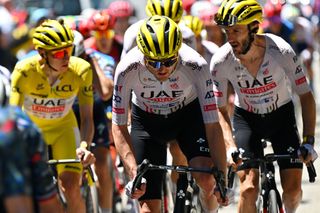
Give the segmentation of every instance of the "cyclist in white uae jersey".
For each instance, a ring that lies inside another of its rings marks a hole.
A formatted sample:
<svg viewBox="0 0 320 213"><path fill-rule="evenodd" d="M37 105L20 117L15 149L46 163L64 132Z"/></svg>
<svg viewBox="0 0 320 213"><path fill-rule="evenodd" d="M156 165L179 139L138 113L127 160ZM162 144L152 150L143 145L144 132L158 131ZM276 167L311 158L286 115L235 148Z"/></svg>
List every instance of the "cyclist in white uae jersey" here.
<svg viewBox="0 0 320 213"><path fill-rule="evenodd" d="M179 23L183 14L182 0L148 0L145 9L147 16L158 15L162 15L171 18L174 22ZM129 27L125 33L124 37L123 50L122 48L121 58L125 56L133 47L137 45L136 41L136 37L139 31L140 27L144 20L140 20ZM195 49L196 47L196 42L195 37L192 31L187 26L180 22L179 26L182 33L183 41L185 43L191 47ZM172 156L173 163L179 165L186 165L187 163L183 155L181 155L181 151L178 146L176 142L174 143L170 143L169 147L170 149L170 153ZM176 181L175 178L177 176L176 172L172 172L171 179L174 185ZM129 119L128 123L129 125L131 121Z"/></svg>
<svg viewBox="0 0 320 213"><path fill-rule="evenodd" d="M188 16L183 16L181 22L185 23L186 26L190 28L193 32L195 36L196 40L196 50L209 64L210 62L212 57L219 47L214 43L210 41L202 39L201 33L203 30L203 22L199 18L195 16L187 15Z"/></svg>
<svg viewBox="0 0 320 213"><path fill-rule="evenodd" d="M161 15L166 16L178 23L181 31L182 32L183 42L195 49L196 47L196 42L194 34L184 23L179 23L182 16L183 12L182 1L178 0L170 1L172 0L148 0L146 7L146 12L148 16L157 15ZM126 31L124 35L123 44L123 49L121 55L122 59L132 48L136 46L136 37L139 31L140 27L144 20L140 20L130 26Z"/></svg>
<svg viewBox="0 0 320 213"><path fill-rule="evenodd" d="M190 166L212 166L212 162L220 171L225 171L226 163L225 150L212 87L212 81L206 61L194 50L185 44L181 45L182 39L181 32L176 23L166 16L153 16L146 20L141 26L137 39L138 47L133 48L118 64L115 75L115 83L113 101L112 130L116 147L131 180L135 177L138 163L142 162L143 158L147 158L155 164L162 164L166 163L167 142L176 138ZM147 185L141 189L132 189L127 185L132 198L140 198L140 204L145 211L147 207L150 212L160 212L162 179L164 173L160 171L153 171L146 174ZM200 188L200 195L204 209L208 212L213 211L218 207L216 198L214 194L214 181L211 175L205 175L193 174ZM131 131L130 136L127 127L127 117L131 95L132 93L132 102ZM215 153L222 154L218 157Z"/></svg>
<svg viewBox="0 0 320 213"><path fill-rule="evenodd" d="M219 52L219 54L212 59L212 67L211 71L214 78L218 82L219 96L218 94L219 105L224 106L227 100L225 99L228 83L229 80L236 92L235 102L235 106L257 114L264 114L269 113L277 109L291 101L292 97L285 80L287 78L291 81L293 89L300 95L310 92L310 88L306 80L306 77L301 65L298 62L298 58L288 44L281 38L272 34L265 34L265 53L260 67L255 77L250 73L243 64L242 65L232 51L232 47L229 43L223 46Z"/></svg>
<svg viewBox="0 0 320 213"><path fill-rule="evenodd" d="M138 48L137 46L131 50L126 58L126 63L122 63L118 65L115 77L118 81L114 98L117 107L112 109L118 114L114 118L117 124L122 125L127 122L127 117L126 113L120 113L126 111L130 101L131 89L133 90L132 97L132 102L137 106L146 112L163 115L167 115L175 112L198 98L202 106L202 111L205 122L216 122L217 120L216 114L211 112L215 108L214 97L212 90L206 92L207 85L212 83L205 72L200 72L207 65L204 59L197 53L192 51L187 45L183 44L179 52L180 60L176 68L175 72L171 74L168 80L163 82L159 81L148 71L144 65L144 56ZM198 96L204 91L207 93L202 96ZM116 96L121 91L121 97ZM198 86L196 87L193 85L202 85L202 87ZM142 84L137 84L138 81ZM199 72L194 72L198 70Z"/></svg>
<svg viewBox="0 0 320 213"><path fill-rule="evenodd" d="M225 29L228 42L218 50L211 60L210 68L214 81L220 111L223 115L221 121L229 153L237 146L245 151L244 155L259 158L263 153L260 139L270 139L275 154L287 154L292 150L297 150L302 146L308 150L308 154L305 159L300 156L305 163L316 159L317 155L314 150L315 118L315 100L307 83L305 74L291 46L281 38L272 34L257 34L259 26L262 20L262 7L254 0L224 0L214 20ZM302 163L288 160L278 161L283 192L282 197L286 213L291 213L295 212L302 198L301 182L302 178ZM238 212L252 213L257 211L255 204L259 190L259 164L245 164L245 170L238 172L240 183L240 197L238 207ZM299 96L302 108L303 132L303 144L301 145L295 118L294 106L287 85L287 79L289 79L293 88ZM235 107L232 126L234 132L235 144L232 138L231 129L231 122L226 109L227 81L230 81L235 91Z"/></svg>

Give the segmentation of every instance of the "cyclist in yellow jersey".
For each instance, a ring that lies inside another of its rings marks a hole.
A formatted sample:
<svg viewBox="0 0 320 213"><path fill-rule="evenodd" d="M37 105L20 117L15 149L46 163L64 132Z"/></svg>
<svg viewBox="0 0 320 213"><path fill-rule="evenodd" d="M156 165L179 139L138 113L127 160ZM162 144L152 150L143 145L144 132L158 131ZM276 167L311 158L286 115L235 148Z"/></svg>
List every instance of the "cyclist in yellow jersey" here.
<svg viewBox="0 0 320 213"><path fill-rule="evenodd" d="M89 63L77 57L70 57L73 49L74 36L72 30L61 22L54 20L47 20L35 29L33 36L33 43L39 54L21 61L16 65L12 75L12 91L9 104L22 106L24 110L43 132L43 136L47 144L52 146L52 155L54 159L76 158L76 155L80 156L84 155L84 159L83 164L89 163L94 157L92 153L80 148L75 151L81 141L91 142L93 134L92 107L93 105L92 82L92 71ZM68 202L67 212L84 212L84 203L81 197L79 184L81 169L81 165L71 164L69 165L58 165L58 174ZM77 96L79 100L81 119L81 130L79 131L75 117L71 107Z"/></svg>

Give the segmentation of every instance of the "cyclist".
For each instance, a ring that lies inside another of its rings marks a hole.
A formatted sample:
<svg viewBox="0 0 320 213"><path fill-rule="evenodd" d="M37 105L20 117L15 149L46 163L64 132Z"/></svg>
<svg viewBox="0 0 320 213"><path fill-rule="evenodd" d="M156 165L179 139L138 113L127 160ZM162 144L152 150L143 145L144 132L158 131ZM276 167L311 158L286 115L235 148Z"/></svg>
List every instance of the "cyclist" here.
<svg viewBox="0 0 320 213"><path fill-rule="evenodd" d="M107 9L111 12L109 13L116 18L114 27L115 35L116 39L121 43L123 43L123 40L124 34L128 27L131 25L130 20L134 13L134 9L130 2L129 1L121 0L118 0L111 2Z"/></svg>
<svg viewBox="0 0 320 213"><path fill-rule="evenodd" d="M38 129L20 109L21 108L7 106L10 92L10 80L5 73L10 72L0 65L0 154L1 158L0 162L0 178L1 182L0 187L0 206L1 212L8 212L15 213L24 212L28 213L34 212L34 200L39 208L39 212L62 212L62 207L58 199L56 189L52 181L50 169L46 163L45 145Z"/></svg>
<svg viewBox="0 0 320 213"><path fill-rule="evenodd" d="M203 23L205 31L201 32L202 37L206 40L213 42L220 47L221 46L226 42L225 35L224 31L220 29L214 21L214 16L217 12L218 10L218 6L214 4L210 1L197 1L192 5L191 10L191 15L194 16L199 17L200 19Z"/></svg>
<svg viewBox="0 0 320 213"><path fill-rule="evenodd" d="M201 33L203 29L203 23L199 18L195 16L187 15L188 16L183 16L181 21L183 21L187 27L189 27L193 32L195 36L196 40L196 49L199 54L208 62L206 63L210 63L212 57L219 47L214 43L210 41L202 39L201 34Z"/></svg>
<svg viewBox="0 0 320 213"><path fill-rule="evenodd" d="M223 142L222 133L217 114L215 100L212 89L212 81L206 61L194 50L186 44L182 44L182 36L178 25L168 17L155 15L147 19L141 26L137 38L138 47L133 48L120 62L116 68L113 100L112 131L116 147L130 179L134 179L137 172L137 163L141 163L144 158L148 158L152 164L166 164L167 142L176 139L188 161L188 165L196 167L211 167L213 163L220 170L224 173L226 168L225 147ZM147 182L141 189L131 189L128 182L127 189L132 198L140 198L140 204L143 212L160 212L162 181L164 171L153 171L145 175ZM193 174L200 188L200 196L204 210L208 212L216 212L218 205L214 192L215 181L212 175ZM129 106L131 94L132 98L131 135L129 135L127 124Z"/></svg>
<svg viewBox="0 0 320 213"><path fill-rule="evenodd" d="M90 64L82 59L75 57L70 57L72 52L74 36L72 30L67 26L55 20L48 19L35 29L33 36L33 43L39 54L21 61L16 65L12 75L12 91L9 104L13 105L22 106L24 110L35 124L42 130L43 136L47 145L51 145L54 159L76 158L76 146L79 146L81 140L86 142L90 145L93 133L92 108L93 103L92 86L92 73ZM59 178L64 189L68 204L67 208L68 212L84 212L84 202L81 197L79 183L81 175L81 165L73 164L67 164L57 166ZM76 97L79 99L81 119L81 129L79 130L74 114L71 107ZM78 156L84 154L83 163L86 165L94 160L93 154L82 148L77 152Z"/></svg>
<svg viewBox="0 0 320 213"><path fill-rule="evenodd" d="M92 53L87 54L83 44L83 37L80 32L74 31L75 38L73 55L82 58L91 63L93 71L94 101L93 111L94 129L95 129L91 149L96 158L95 166L95 170L98 177L98 186L99 204L101 208L101 213L105 213L112 212L112 200L113 190L111 172L108 160L109 152L109 131L107 125L108 121L105 115L105 106L104 101L111 99L113 90L113 77L115 62L111 56L106 55L94 50L89 51ZM73 107L79 126L81 123L78 101L75 101Z"/></svg>
<svg viewBox="0 0 320 213"><path fill-rule="evenodd" d="M182 17L184 10L183 12L182 0L148 0L145 9L146 13L149 17L155 15L161 15L169 17L177 23L179 23ZM123 49L121 54L121 58L125 56L132 48L136 46L136 37L138 33L140 25L145 21L143 20L139 20L130 26L126 31L124 37ZM181 30L184 41L183 42L195 49L196 47L196 43L194 35L192 31L182 23L179 26Z"/></svg>
<svg viewBox="0 0 320 213"><path fill-rule="evenodd" d="M109 10L103 10L97 11L93 14L89 20L89 25L91 32L92 36L86 39L84 43L86 48L90 48L113 57L117 64L120 59L122 48L122 44L115 39L115 34L114 30L115 18L111 15Z"/></svg>
<svg viewBox="0 0 320 213"><path fill-rule="evenodd" d="M210 71L214 79L219 108L226 122L221 121L227 143L228 153L232 153L232 149L240 148L244 150L244 155L251 157L258 157L262 155L262 149L260 139L266 138L271 140L273 149L276 154L286 154L293 149L299 149L300 141L296 125L294 107L288 88L286 79L289 79L295 92L299 95L302 109L303 127L303 145L310 153L303 161L307 163L310 159L315 160L317 155L313 148L315 129L315 100L306 79L305 73L290 45L284 39L272 34L256 34L262 19L262 9L259 3L254 0L224 0L215 18L216 22L223 27L227 35L228 42L218 50L211 60ZM302 174L302 163L285 160L278 162L280 169L280 174L283 191L282 197L286 212L291 213L297 209L302 196L301 184ZM240 197L238 207L238 212L256 212L255 202L258 196L259 188L259 172L257 164L248 164L243 171L238 172L240 183ZM230 82L235 92L235 107L232 125L236 146L233 141L231 133L231 122L226 109L226 95L228 82Z"/></svg>

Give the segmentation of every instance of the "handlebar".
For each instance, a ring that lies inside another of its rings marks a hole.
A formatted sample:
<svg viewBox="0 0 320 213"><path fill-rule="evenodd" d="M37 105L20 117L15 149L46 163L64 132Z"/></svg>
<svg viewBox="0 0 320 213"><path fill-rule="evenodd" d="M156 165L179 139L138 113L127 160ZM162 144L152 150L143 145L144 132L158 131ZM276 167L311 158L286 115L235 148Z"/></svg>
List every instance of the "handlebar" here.
<svg viewBox="0 0 320 213"><path fill-rule="evenodd" d="M265 162L269 163L282 159L288 159L299 160L299 158L297 153L296 151L289 154L287 154L279 155L271 153L272 154L266 154L264 157L260 158L241 157L239 153L239 152L232 153L232 157L234 162L236 163L240 161L241 160L247 162ZM306 163L309 178L309 182L311 183L315 182L315 178L317 177L316 170L314 166L312 161L310 161L307 165ZM305 157L308 153L306 152L308 152L304 147L300 147L300 151L301 151L303 157Z"/></svg>
<svg viewBox="0 0 320 213"><path fill-rule="evenodd" d="M134 179L132 187L133 189L138 188L140 188L142 178L145 173L150 170L165 170L165 171L169 170L173 170L179 173L196 172L211 174L213 175L215 179L217 184L217 188L223 201L225 201L227 190L225 186L225 180L223 172L214 167L212 168L198 168L185 166L169 165L155 165L150 163L149 160L145 159L138 167L136 176Z"/></svg>

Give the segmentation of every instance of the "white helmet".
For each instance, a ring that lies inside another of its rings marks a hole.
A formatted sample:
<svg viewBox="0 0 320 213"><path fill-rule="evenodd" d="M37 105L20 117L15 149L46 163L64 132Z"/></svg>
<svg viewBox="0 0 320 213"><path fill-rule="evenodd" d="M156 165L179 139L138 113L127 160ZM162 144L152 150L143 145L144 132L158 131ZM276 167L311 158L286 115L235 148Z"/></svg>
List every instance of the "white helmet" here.
<svg viewBox="0 0 320 213"><path fill-rule="evenodd" d="M4 67L0 66L0 101L1 107L3 107L7 105L9 101L10 89L10 80L6 74L8 72L10 72ZM2 72L5 71L5 73Z"/></svg>
<svg viewBox="0 0 320 213"><path fill-rule="evenodd" d="M84 41L84 39L81 33L75 30L73 30L74 36L74 45L73 54L71 55L79 57L80 56L85 52Z"/></svg>

